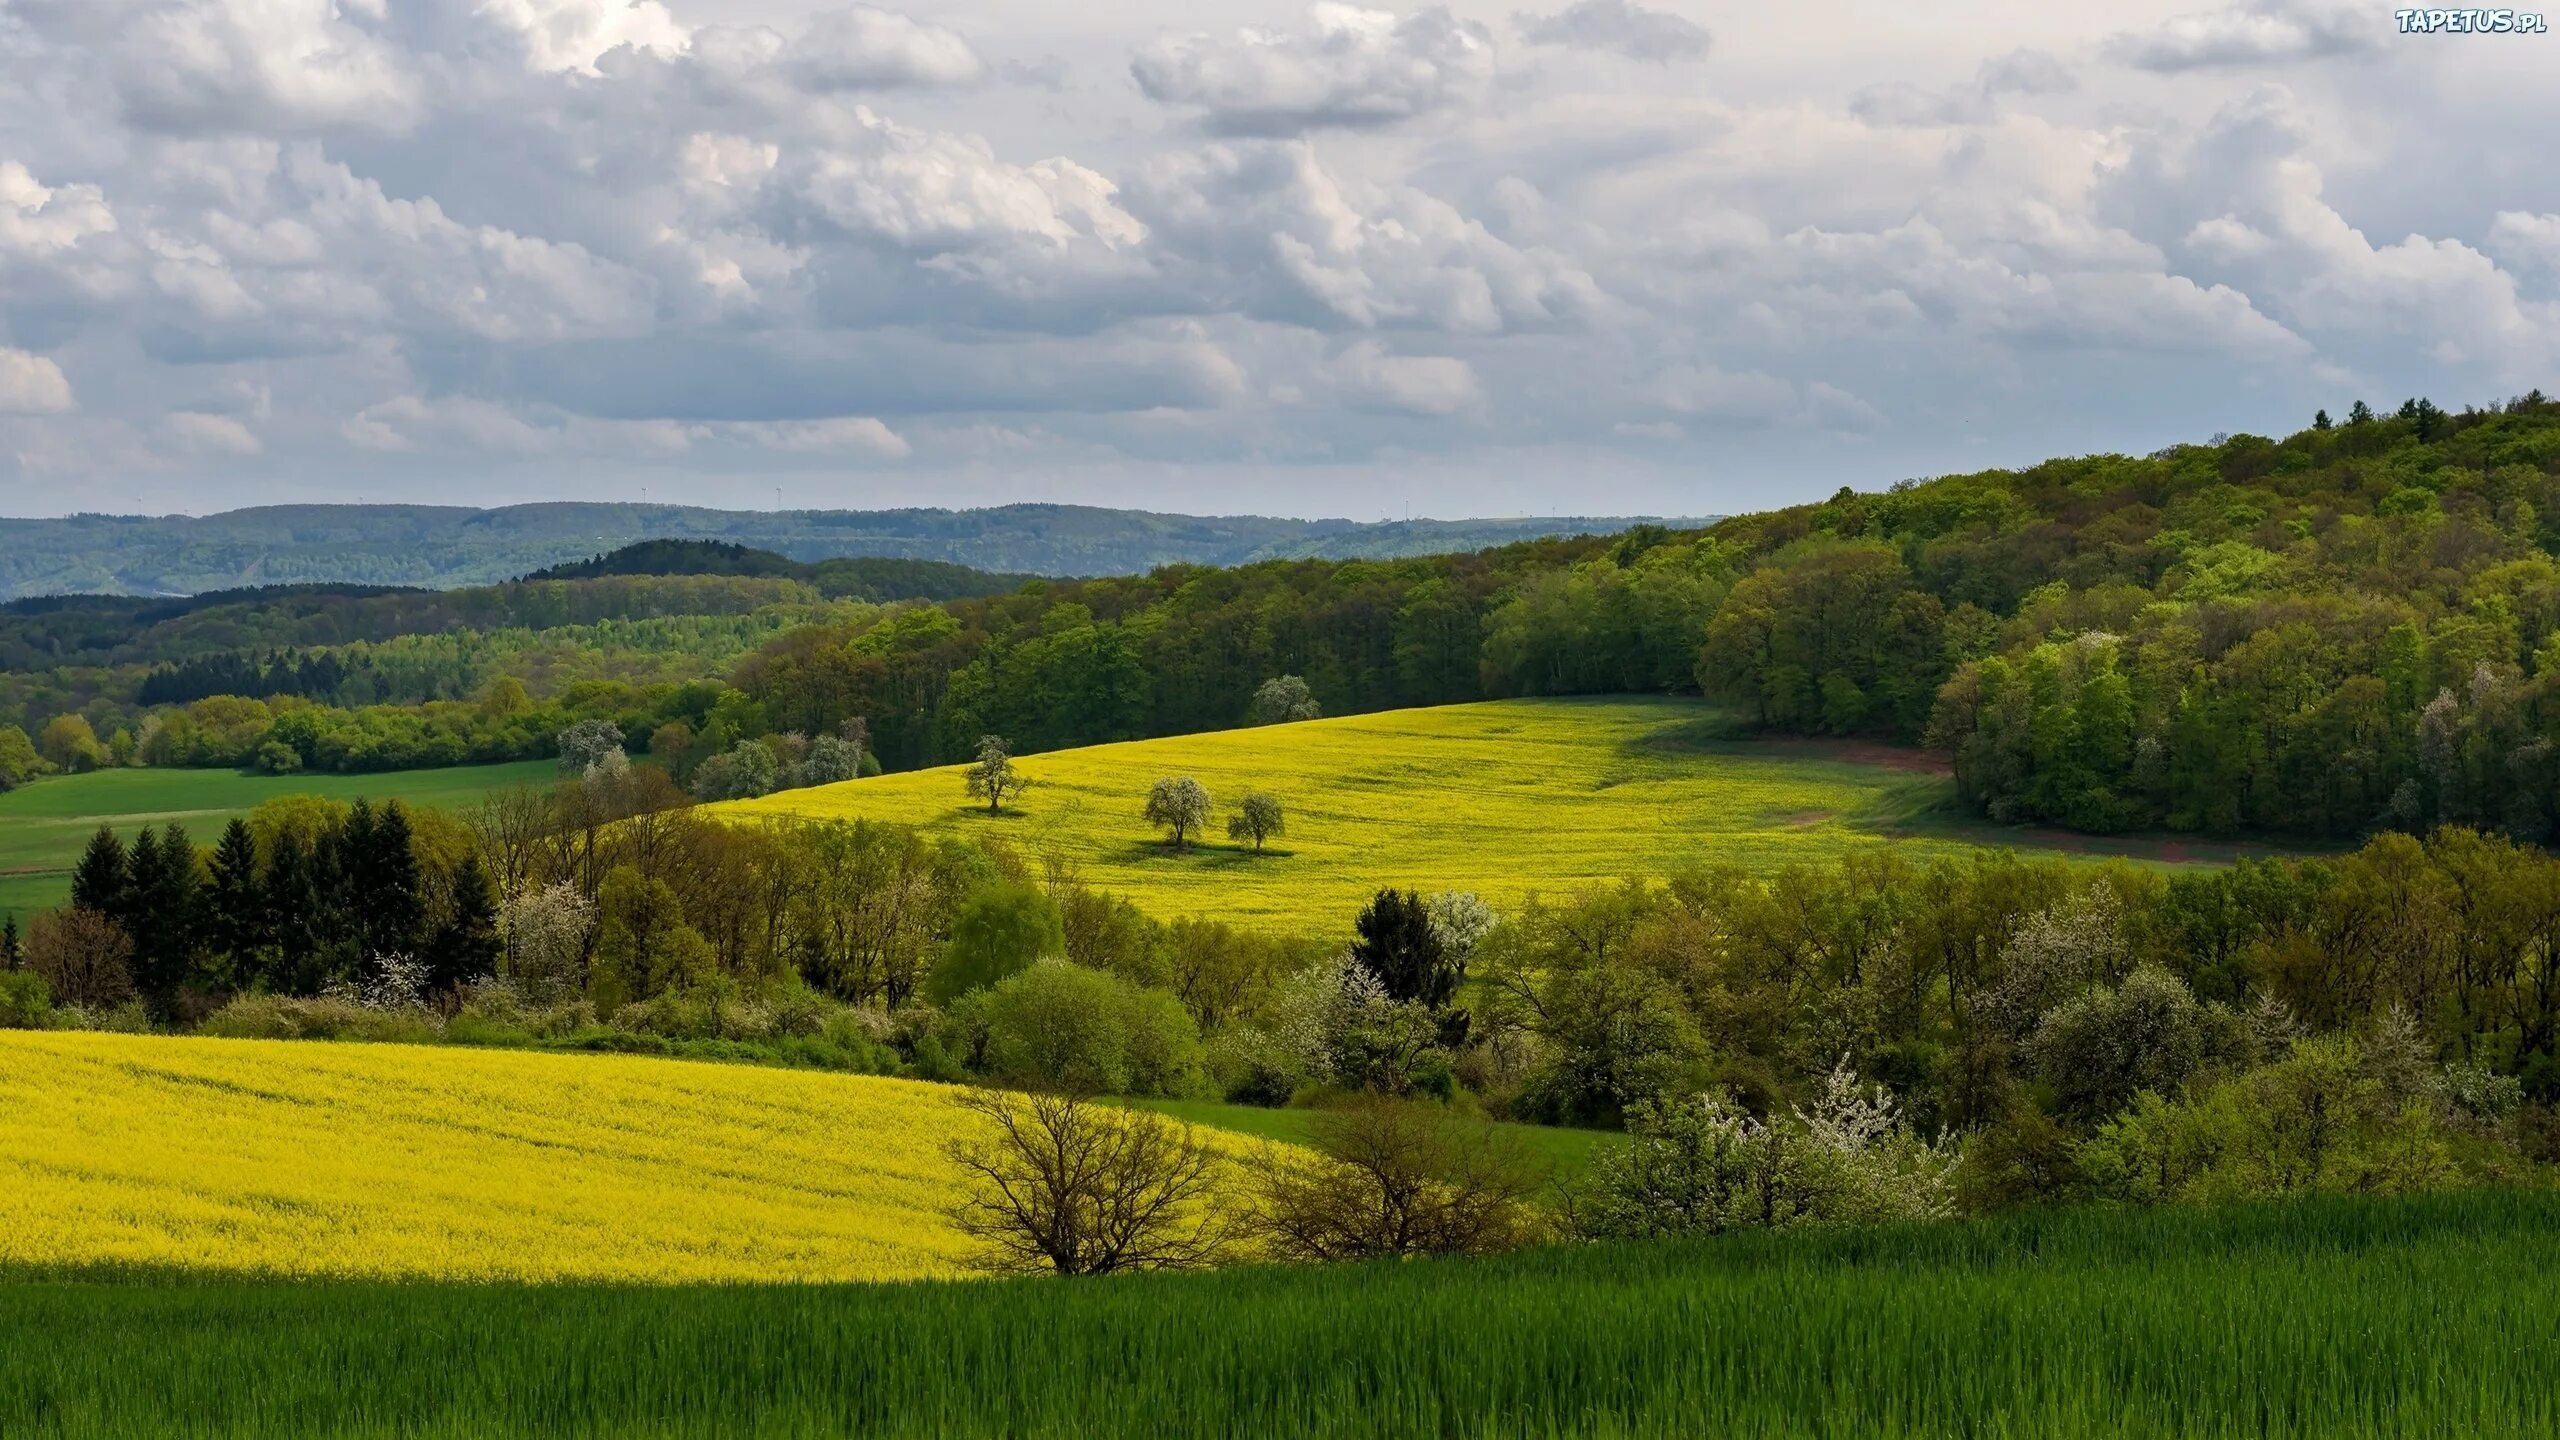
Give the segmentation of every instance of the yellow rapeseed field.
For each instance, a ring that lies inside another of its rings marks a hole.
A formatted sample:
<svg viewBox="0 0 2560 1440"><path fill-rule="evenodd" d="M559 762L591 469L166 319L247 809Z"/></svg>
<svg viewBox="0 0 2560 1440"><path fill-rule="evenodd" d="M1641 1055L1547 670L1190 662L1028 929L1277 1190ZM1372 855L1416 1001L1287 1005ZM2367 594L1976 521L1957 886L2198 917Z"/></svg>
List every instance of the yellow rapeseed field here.
<svg viewBox="0 0 2560 1440"><path fill-rule="evenodd" d="M954 1107L955 1090L918 1082L630 1057L553 1055L459 1048L0 1031L0 1269L136 1265L242 1274L529 1281L719 1282L892 1280L958 1274L969 1243L944 1217L959 1182L944 1142L978 1120Z"/></svg>
<svg viewBox="0 0 2560 1440"><path fill-rule="evenodd" d="M1716 741L1718 713L1698 700L1620 698L1499 701L1410 710L1052 752L1016 762L1036 784L1002 817L968 801L960 766L895 774L718 807L726 815L872 819L916 824L938 833L998 838L1028 853L1064 858L1090 883L1128 897L1162 919L1201 914L1242 922L1343 926L1379 886L1476 890L1502 906L1526 896L1706 862L1735 862L1759 871L1894 843L1953 850L1950 841L1891 839L1893 822L1952 798L1944 775L1824 755L1807 747ZM1139 818L1150 784L1167 774L1197 777L1217 804L1208 842L1177 856ZM1263 856L1225 838L1233 804L1257 789L1285 804L1287 833Z"/></svg>

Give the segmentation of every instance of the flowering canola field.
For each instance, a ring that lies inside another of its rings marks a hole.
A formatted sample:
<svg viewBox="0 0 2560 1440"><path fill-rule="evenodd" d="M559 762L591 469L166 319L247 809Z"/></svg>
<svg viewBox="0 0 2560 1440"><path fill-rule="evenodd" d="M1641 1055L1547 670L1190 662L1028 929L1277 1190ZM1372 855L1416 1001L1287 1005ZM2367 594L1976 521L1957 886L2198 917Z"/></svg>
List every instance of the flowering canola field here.
<svg viewBox="0 0 2560 1440"><path fill-rule="evenodd" d="M633 1057L552 1055L462 1048L165 1038L67 1032L0 1032L0 1270L136 1266L250 1275L631 1282L892 1280L956 1274L968 1243L943 1217L959 1181L943 1145L975 1119L954 1107L955 1090L918 1082Z"/></svg>
<svg viewBox="0 0 2560 1440"><path fill-rule="evenodd" d="M1962 848L1944 839L1893 839L1897 822L1953 799L1944 774L1846 757L1841 749L1721 740L1722 716L1702 701L1659 698L1513 700L1423 708L1043 753L1016 761L1035 784L1000 817L967 800L961 766L882 776L716 807L730 816L898 821L943 834L999 839L1029 853L1068 860L1088 883L1124 896L1164 920L1201 913L1238 922L1343 927L1380 886L1475 890L1505 908L1525 897L1704 863L1740 863L1760 872L1893 844L1943 851ZM1215 801L1209 841L1175 855L1139 818L1150 784L1167 774L1196 777ZM1266 791L1283 800L1288 831L1261 856L1226 839L1226 816L1248 791Z"/></svg>

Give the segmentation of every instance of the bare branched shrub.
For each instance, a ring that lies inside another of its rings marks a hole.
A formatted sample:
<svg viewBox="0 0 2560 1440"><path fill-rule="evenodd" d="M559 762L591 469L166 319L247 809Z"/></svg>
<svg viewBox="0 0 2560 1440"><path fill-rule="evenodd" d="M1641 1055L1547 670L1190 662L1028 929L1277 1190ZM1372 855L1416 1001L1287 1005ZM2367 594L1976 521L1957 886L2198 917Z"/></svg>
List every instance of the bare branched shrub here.
<svg viewBox="0 0 2560 1440"><path fill-rule="evenodd" d="M1104 1106L1070 1093L1019 1094L980 1090L964 1094L960 1105L991 1122L992 1136L953 1141L949 1153L970 1179L970 1196L953 1212L956 1225L983 1246L973 1263L993 1273L1082 1275L1205 1268L1225 1257L1238 1235L1237 1216L1218 1203L1224 1162L1192 1128L1153 1112Z"/></svg>
<svg viewBox="0 0 2560 1440"><path fill-rule="evenodd" d="M1485 1253L1518 1247L1538 1237L1540 1217L1527 1202L1544 1178L1516 1141L1487 1125L1470 1122L1433 1105L1364 1094L1317 1118L1312 1138L1317 1154L1300 1156L1273 1149L1262 1168L1263 1207L1257 1220L1268 1245L1280 1258L1320 1261L1431 1254Z"/></svg>

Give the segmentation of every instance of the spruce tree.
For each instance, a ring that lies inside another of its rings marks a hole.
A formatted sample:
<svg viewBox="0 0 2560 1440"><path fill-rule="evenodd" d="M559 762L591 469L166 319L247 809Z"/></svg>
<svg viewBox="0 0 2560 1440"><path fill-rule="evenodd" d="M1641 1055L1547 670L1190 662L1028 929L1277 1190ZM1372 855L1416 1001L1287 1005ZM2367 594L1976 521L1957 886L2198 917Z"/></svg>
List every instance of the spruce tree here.
<svg viewBox="0 0 2560 1440"><path fill-rule="evenodd" d="M439 992L472 983L494 974L500 949L496 896L477 853L467 855L453 875L450 910L430 949L429 990Z"/></svg>
<svg viewBox="0 0 2560 1440"><path fill-rule="evenodd" d="M1436 1012L1446 1007L1455 992L1460 977L1457 965L1451 963L1431 922L1428 908L1416 893L1382 889L1354 923L1358 934L1351 953L1396 1001L1418 1001Z"/></svg>
<svg viewBox="0 0 2560 1440"><path fill-rule="evenodd" d="M394 800L375 813L373 826L361 853L360 884L355 887L355 901L363 921L366 958L387 954L416 954L423 938L424 906L419 869L414 854L411 829L404 808Z"/></svg>
<svg viewBox="0 0 2560 1440"><path fill-rule="evenodd" d="M10 971L21 970L24 965L24 951L15 914L0 917L0 967Z"/></svg>
<svg viewBox="0 0 2560 1440"><path fill-rule="evenodd" d="M206 911L207 944L224 965L226 978L234 985L245 985L262 975L265 953L272 943L273 923L260 875L254 837L245 822L235 817L226 827L210 862Z"/></svg>
<svg viewBox="0 0 2560 1440"><path fill-rule="evenodd" d="M73 871L71 897L73 906L116 919L124 913L129 863L127 852L111 828L102 823L91 839Z"/></svg>
<svg viewBox="0 0 2560 1440"><path fill-rule="evenodd" d="M258 974L238 977L244 984L262 980L269 989L290 994L307 994L319 988L321 970L323 899L310 852L297 835L288 831L276 837L262 888L267 930L272 945Z"/></svg>
<svg viewBox="0 0 2560 1440"><path fill-rule="evenodd" d="M173 822L160 833L145 829L137 835L129 857L125 913L119 920L134 944L133 964L136 987L155 1010L168 1014L181 990L196 978L200 889L194 850L183 828Z"/></svg>

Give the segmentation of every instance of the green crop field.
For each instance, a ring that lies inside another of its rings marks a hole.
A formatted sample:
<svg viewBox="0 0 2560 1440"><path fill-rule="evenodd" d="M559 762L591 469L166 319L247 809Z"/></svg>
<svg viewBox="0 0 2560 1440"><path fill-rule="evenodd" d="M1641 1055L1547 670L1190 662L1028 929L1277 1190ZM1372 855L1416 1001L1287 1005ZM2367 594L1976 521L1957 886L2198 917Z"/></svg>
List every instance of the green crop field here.
<svg viewBox="0 0 2560 1440"><path fill-rule="evenodd" d="M1273 1108L1203 1100L1143 1099L1120 1102L1153 1110L1189 1124L1233 1131L1260 1139L1290 1144L1309 1143L1319 1112L1303 1108ZM1487 1122L1487 1128L1516 1142L1538 1167L1558 1182L1575 1183L1588 1173L1598 1149L1624 1142L1623 1133L1544 1125Z"/></svg>
<svg viewBox="0 0 2560 1440"><path fill-rule="evenodd" d="M2312 1201L2215 1211L2079 1211L1919 1229L1735 1236L1710 1241L1538 1251L1504 1259L1104 1280L863 1286L652 1288L117 1283L0 1285L0 1425L13 1437L997 1436L1227 1436L2096 1437L2543 1437L2560 1432L2559 1196L2491 1193Z"/></svg>
<svg viewBox="0 0 2560 1440"><path fill-rule="evenodd" d="M114 769L38 781L0 796L0 913L24 914L63 903L68 893L69 871L91 834L102 821L123 829L175 821L187 827L198 843L210 843L221 825L270 798L296 794L398 800L417 807L461 808L476 804L483 794L522 782L547 783L557 772L553 761L540 761L357 775L261 776L226 770Z"/></svg>
<svg viewBox="0 0 2560 1440"><path fill-rule="evenodd" d="M968 801L960 766L896 774L722 806L729 815L867 819L918 824L941 834L998 838L1030 854L1066 859L1091 883L1129 897L1161 919L1205 913L1239 921L1343 925L1379 886L1474 889L1498 903L1703 862L1732 862L1762 871L1888 844L1944 853L1977 840L2101 850L2075 838L1966 825L1952 817L1953 782L1913 752L1728 739L1724 713L1695 700L1617 698L1485 702L1115 744L1024 757L1016 763L1035 785L1000 817ZM1167 774L1197 777L1217 803L1210 838L1177 855L1139 817L1150 784ZM1288 831L1262 855L1225 838L1228 807L1256 789L1282 799Z"/></svg>

